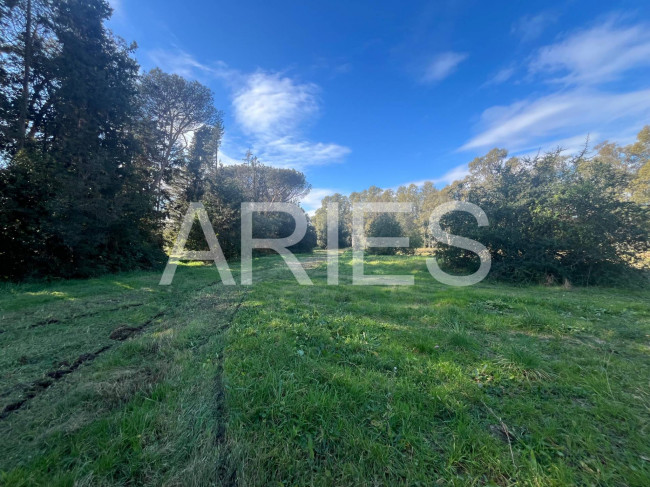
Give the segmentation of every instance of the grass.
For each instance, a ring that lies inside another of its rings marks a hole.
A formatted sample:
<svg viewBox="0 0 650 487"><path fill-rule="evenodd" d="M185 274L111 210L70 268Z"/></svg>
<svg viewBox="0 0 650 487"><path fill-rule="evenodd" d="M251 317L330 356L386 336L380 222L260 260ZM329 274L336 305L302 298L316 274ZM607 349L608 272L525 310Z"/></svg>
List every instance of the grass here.
<svg viewBox="0 0 650 487"><path fill-rule="evenodd" d="M256 259L256 284L250 287L215 285L218 274L214 266L181 266L171 287L158 287L158 273L129 273L92 280L45 284L5 285L0 291L0 412L0 485L21 485L555 485L650 486L650 293L646 290L577 289L505 286L487 282L462 290L437 284L428 274L422 257L367 257L366 273L415 275L415 287L351 286L350 255L341 258L341 286L327 286L322 253L306 258L314 287L299 286L278 257Z"/></svg>

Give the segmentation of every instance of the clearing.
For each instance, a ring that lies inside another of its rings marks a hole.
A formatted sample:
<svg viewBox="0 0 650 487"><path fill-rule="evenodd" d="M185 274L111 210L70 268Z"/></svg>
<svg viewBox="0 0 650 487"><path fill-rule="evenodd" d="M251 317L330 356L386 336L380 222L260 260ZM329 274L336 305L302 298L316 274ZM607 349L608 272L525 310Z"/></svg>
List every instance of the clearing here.
<svg viewBox="0 0 650 487"><path fill-rule="evenodd" d="M341 255L341 286L327 286L323 253L302 257L315 287L299 286L278 256L255 259L255 286L221 286L214 266L191 265L179 267L172 287L159 287L160 272L133 272L89 280L1 286L0 300L0 484L5 485L410 485L650 485L650 290L568 289L557 287L519 287L485 283L461 290L442 286L428 274L423 257L367 257L366 273L415 275L415 287L352 287L350 253ZM238 281L238 264L230 266Z"/></svg>

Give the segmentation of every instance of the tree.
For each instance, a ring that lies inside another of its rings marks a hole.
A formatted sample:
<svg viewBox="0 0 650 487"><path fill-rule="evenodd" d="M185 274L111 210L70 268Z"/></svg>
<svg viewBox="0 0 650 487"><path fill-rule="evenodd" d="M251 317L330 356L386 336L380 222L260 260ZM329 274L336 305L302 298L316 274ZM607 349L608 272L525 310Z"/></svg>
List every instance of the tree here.
<svg viewBox="0 0 650 487"><path fill-rule="evenodd" d="M632 197L634 201L646 207L650 207L650 161L648 161L639 169L634 179L631 183L631 187Z"/></svg>
<svg viewBox="0 0 650 487"><path fill-rule="evenodd" d="M394 214L390 213L382 213L372 220L367 231L367 236L372 237L399 237L403 236L402 228ZM369 253L373 253L379 255L392 255L396 254L398 249L394 247L382 247L372 248L367 249Z"/></svg>
<svg viewBox="0 0 650 487"><path fill-rule="evenodd" d="M650 226L647 212L628 199L629 174L608 148L606 157L598 154L590 159L583 153L570 159L558 150L531 159L508 158L506 151L496 150L470 163L470 175L447 190L453 199L466 200L482 207L491 222L488 227L477 227L475 220L465 213L455 212L444 217L441 225L451 233L475 239L489 248L492 258L492 275L501 278L541 282L568 280L577 284L614 283L618 279L629 279L634 272L633 265L642 264L639 257L648 247ZM451 268L472 270L477 262L476 254L439 243L436 252Z"/></svg>
<svg viewBox="0 0 650 487"><path fill-rule="evenodd" d="M216 152L209 147L214 147L215 136L211 127L206 126L197 131L189 153L187 166L183 173L186 177L183 186L184 190L173 198L170 212L171 218L166 237L167 244L171 245L175 240L182 217L191 201L199 201L203 203L210 218L225 255L229 257L238 255L240 251L240 210L242 202L276 202L297 203L309 191L310 187L303 173L290 169L283 169L266 166L249 151L242 163L228 166L215 165ZM254 234L256 238L279 238L289 236L296 226L291 216L281 213L269 212L261 214L256 213L254 217ZM198 226L190 232L187 248L199 250L205 247L206 243ZM310 224L308 234L301 243L295 246L295 251L310 251L315 245L315 231Z"/></svg>
<svg viewBox="0 0 650 487"><path fill-rule="evenodd" d="M172 183L177 169L184 167L185 159L185 152L191 144L193 133L206 125L222 129L221 115L214 106L213 95L209 88L196 81L189 81L175 74L168 74L156 68L144 75L141 81L140 91L143 123L146 127L146 140L152 172L152 190L155 196L155 207L157 211L162 212L170 200L169 187ZM220 142L221 131L217 137Z"/></svg>
<svg viewBox="0 0 650 487"><path fill-rule="evenodd" d="M439 191L432 182L425 182L420 189L419 207L419 217L417 223L421 233L422 245L425 247L430 248L434 246L435 242L429 230L429 219L436 207L448 200L444 197L444 192Z"/></svg>
<svg viewBox="0 0 650 487"><path fill-rule="evenodd" d="M650 207L650 126L645 126L637 136L637 141L625 148L625 154L628 165L635 169L635 173L630 184L631 197L636 202L646 207Z"/></svg>
<svg viewBox="0 0 650 487"><path fill-rule="evenodd" d="M54 15L54 3L50 0L14 0L4 2L0 11L0 55L3 61L0 70L1 89L0 94L0 140L5 157L10 157L27 144L34 141L36 136L43 133L43 124L52 107L48 101L54 87L55 67L52 61L56 55L59 45L53 31L51 19Z"/></svg>
<svg viewBox="0 0 650 487"><path fill-rule="evenodd" d="M44 223L50 218L48 203L56 194L53 175L53 160L47 156L34 152L29 154L24 150L13 158L9 167L0 169L0 278L20 278L39 273L48 274L52 265L49 258L49 245L53 236L46 232Z"/></svg>
<svg viewBox="0 0 650 487"><path fill-rule="evenodd" d="M318 247L326 248L328 243L327 238L328 229L327 224L327 214L330 204L334 203L338 204L338 248L346 248L351 246L352 224L351 204L347 197L339 193L336 193L330 196L326 196L321 202L321 206L316 212L313 219L313 224L315 229Z"/></svg>
<svg viewBox="0 0 650 487"><path fill-rule="evenodd" d="M138 148L134 137L138 66L130 55L133 50L107 32L103 24L112 11L104 0L65 0L56 3L51 28L57 47L51 61L55 73L46 102L50 108L35 134L39 139L16 151L2 174L2 231L11 231L11 241L3 240L0 259L9 265L5 275L16 277L35 275L86 276L102 272L152 265L162 258L157 228L152 222L152 201L147 191L143 172L137 163Z"/></svg>
<svg viewBox="0 0 650 487"><path fill-rule="evenodd" d="M463 212L452 212L442 217L441 226L447 232L476 240L488 247L492 258L491 276L509 280L533 282L561 282L565 280L578 284L614 284L633 281L648 264L644 257L650 249L650 127L643 127L634 144L623 147L607 142L598 145L593 156L588 156L587 145L582 153L569 157L560 149L533 157L509 157L505 149L494 149L470 162L468 176L438 191L430 181L419 187L412 185L399 187L394 191L371 187L364 191L352 193L349 198L338 195L324 198L313 219L320 247L327 244L327 207L332 201L347 202L347 208L357 202L407 202L415 204L413 214L395 215L369 214L366 218L366 233L371 236L409 236L412 247L422 243L433 248L443 267L452 272L470 273L476 270L480 262L477 255L469 251L434 241L428 228L430 215L438 205L451 200L468 201L482 207L489 219L488 227L479 227L472 216Z"/></svg>

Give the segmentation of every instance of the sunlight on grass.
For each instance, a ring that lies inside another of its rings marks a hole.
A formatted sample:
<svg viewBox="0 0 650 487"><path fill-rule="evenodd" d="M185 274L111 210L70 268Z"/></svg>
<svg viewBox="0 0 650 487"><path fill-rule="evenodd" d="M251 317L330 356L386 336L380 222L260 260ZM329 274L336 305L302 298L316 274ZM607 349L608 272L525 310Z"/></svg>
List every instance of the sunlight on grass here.
<svg viewBox="0 0 650 487"><path fill-rule="evenodd" d="M65 293L57 291L41 291L37 292L27 292L24 294L31 296L50 296L63 299L71 299L67 293Z"/></svg>
<svg viewBox="0 0 650 487"><path fill-rule="evenodd" d="M2 322L0 365L9 373L0 379L2 407L33 393L27 404L0 421L0 434L16 437L11 446L0 444L0 482L7 485L60 479L65 486L80 478L99 485L132 481L150 485L214 484L214 479L233 474L240 485L431 485L431 479L441 479L445 485L648 485L650 468L645 426L650 399L646 391L650 365L650 301L647 291L506 286L489 283L465 289L447 288L427 278L422 258L377 257L377 271L384 274L417 273L415 287L351 286L350 252L341 254L342 286L326 286L325 265L311 266L308 271L316 286L300 286L277 256L256 259L256 285L247 288L216 285L214 266L183 266L171 288L156 288L158 274L135 273L125 277L66 284L55 292L46 285L29 289L30 298L50 298L37 304L10 300ZM103 349L99 355L53 383L43 382L46 371L66 370L78 359ZM128 332L120 342L109 337L119 328ZM308 258L324 260L323 252ZM76 304L65 300L78 295Z"/></svg>
<svg viewBox="0 0 650 487"><path fill-rule="evenodd" d="M134 287L130 285L121 282L115 281L112 283L119 287L125 289L130 290L134 289Z"/></svg>

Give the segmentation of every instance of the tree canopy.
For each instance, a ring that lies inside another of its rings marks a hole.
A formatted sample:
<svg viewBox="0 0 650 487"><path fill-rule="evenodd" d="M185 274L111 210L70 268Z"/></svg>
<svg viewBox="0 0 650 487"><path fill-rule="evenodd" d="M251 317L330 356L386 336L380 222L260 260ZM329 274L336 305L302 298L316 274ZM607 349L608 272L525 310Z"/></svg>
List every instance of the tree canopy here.
<svg viewBox="0 0 650 487"><path fill-rule="evenodd" d="M435 207L450 200L466 201L476 204L486 212L490 225L479 228L471 215L458 212L450 213L443 218L442 225L448 232L477 240L488 248L492 257L492 277L529 282L570 282L581 284L630 282L647 264L647 253L650 249L650 127L643 127L635 143L625 146L605 142L596 146L592 155L586 151L571 157L559 149L536 157L510 157L505 149L494 149L468 163L469 174L463 179L440 189L429 183L399 187L395 190L385 190L372 186L366 190L345 196L337 194L325 198L313 218L319 246L326 247L327 208L333 201L339 204L340 245L350 246L351 204L363 202L410 202L414 204L414 212L391 215L391 220L399 223L402 236L410 236L411 248L430 247L450 270L467 273L478 266L478 257L473 253L435 241L431 236L429 218ZM388 225L389 218L377 215L367 218L366 231Z"/></svg>
<svg viewBox="0 0 650 487"><path fill-rule="evenodd" d="M222 166L218 156L224 129L221 112L216 108L212 91L201 83L155 69L141 75L133 54L135 47L117 38L103 25L112 13L106 0L17 0L2 3L0 11L0 55L2 59L0 75L0 277L8 278L48 276L79 277L120 270L160 265L190 202L202 202L207 207L226 253L231 256L239 252L240 203L244 201L298 202L311 188L303 174L295 170L270 168L249 153L241 164ZM270 238L291 231L286 215L261 215L256 224ZM311 231L300 249L309 251L315 244L315 233ZM199 247L205 244L201 232L195 227L191 244Z"/></svg>

